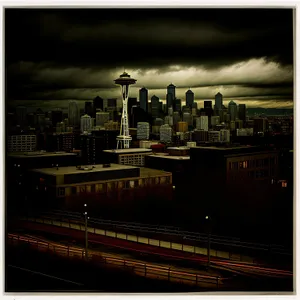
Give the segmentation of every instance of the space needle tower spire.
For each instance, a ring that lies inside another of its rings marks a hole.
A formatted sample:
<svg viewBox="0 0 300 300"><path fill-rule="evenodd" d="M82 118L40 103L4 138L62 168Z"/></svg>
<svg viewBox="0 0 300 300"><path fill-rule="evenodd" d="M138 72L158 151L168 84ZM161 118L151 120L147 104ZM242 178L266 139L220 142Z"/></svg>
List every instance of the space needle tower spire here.
<svg viewBox="0 0 300 300"><path fill-rule="evenodd" d="M130 75L124 71L124 73L120 75L120 77L114 80L116 85L120 85L121 89L123 107L122 110L122 116L120 130L120 134L117 138L117 149L122 148L127 149L125 148L129 148L129 144L132 139L132 138L129 134L128 113L128 107L127 109L129 90L129 86L136 83L136 80L130 77Z"/></svg>

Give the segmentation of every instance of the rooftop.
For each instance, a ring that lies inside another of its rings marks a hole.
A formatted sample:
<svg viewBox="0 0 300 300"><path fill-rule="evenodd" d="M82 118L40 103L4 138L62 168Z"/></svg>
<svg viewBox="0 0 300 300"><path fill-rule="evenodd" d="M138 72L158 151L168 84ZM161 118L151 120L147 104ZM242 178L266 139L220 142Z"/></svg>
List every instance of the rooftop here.
<svg viewBox="0 0 300 300"><path fill-rule="evenodd" d="M117 149L107 150L103 150L103 152L112 153L121 154L138 153L148 152L152 152L152 150L151 149L141 148L130 148L128 149Z"/></svg>
<svg viewBox="0 0 300 300"><path fill-rule="evenodd" d="M34 157L34 158L41 157L47 157L64 156L72 156L77 155L76 153L60 152L17 152L13 153L8 153L8 156L11 157L19 158Z"/></svg>
<svg viewBox="0 0 300 300"><path fill-rule="evenodd" d="M160 170L147 168L140 168L140 175L141 177L150 176L155 176L166 175L170 175L173 173Z"/></svg>
<svg viewBox="0 0 300 300"><path fill-rule="evenodd" d="M136 169L137 167L122 165L117 164L113 164L112 163L110 167L105 167L101 164L97 165L94 165L95 168L89 169L87 170L77 169L76 166L59 167L58 169L55 167L52 168L34 169L32 171L45 174L54 176L61 175L78 174L82 174L93 173L110 171L123 170Z"/></svg>
<svg viewBox="0 0 300 300"><path fill-rule="evenodd" d="M249 149L254 149L259 147L255 146L245 146L229 147L223 147L209 146L205 147L207 146L194 146L196 147L191 147L191 149L194 148L202 149L217 150L224 151L228 150L232 150Z"/></svg>
<svg viewBox="0 0 300 300"><path fill-rule="evenodd" d="M191 147L187 147L183 146L185 147L168 147L167 150L189 150L190 148Z"/></svg>
<svg viewBox="0 0 300 300"><path fill-rule="evenodd" d="M164 159L179 160L190 160L190 156L176 156L166 155L162 155L156 154L158 155L148 155L151 157L161 158Z"/></svg>

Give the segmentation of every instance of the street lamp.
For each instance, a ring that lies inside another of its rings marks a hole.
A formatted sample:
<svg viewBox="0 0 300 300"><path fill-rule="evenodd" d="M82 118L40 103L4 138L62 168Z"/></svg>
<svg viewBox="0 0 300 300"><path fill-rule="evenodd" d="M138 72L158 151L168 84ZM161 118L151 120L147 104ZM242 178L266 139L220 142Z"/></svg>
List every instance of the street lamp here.
<svg viewBox="0 0 300 300"><path fill-rule="evenodd" d="M88 233L87 222L89 218L87 215L87 211L84 212L85 220L85 255L87 261L88 259ZM84 204L85 211L87 208L87 204Z"/></svg>
<svg viewBox="0 0 300 300"><path fill-rule="evenodd" d="M210 266L210 252L211 236L211 217L207 215L205 218L208 223L207 232L208 241L207 244L207 249L208 263L207 268L211 267Z"/></svg>

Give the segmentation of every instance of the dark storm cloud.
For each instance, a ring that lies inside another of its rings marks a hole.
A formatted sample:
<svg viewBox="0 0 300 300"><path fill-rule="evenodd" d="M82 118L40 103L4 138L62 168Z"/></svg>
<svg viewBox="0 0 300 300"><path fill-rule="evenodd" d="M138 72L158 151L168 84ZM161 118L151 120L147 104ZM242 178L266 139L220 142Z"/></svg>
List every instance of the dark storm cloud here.
<svg viewBox="0 0 300 300"><path fill-rule="evenodd" d="M13 99L51 99L65 99L72 97L80 100L80 95L90 97L97 91L105 91L104 97L109 94L109 89L114 87L113 80L121 71L123 67L130 70L138 80L137 86L145 86L153 91L160 90L172 81L182 87L212 87L211 91L220 86L238 86L259 91L275 89L280 95L280 89L289 89L292 96L293 70L293 31L292 10L288 9L213 9L147 9L130 10L126 9L96 9L88 10L76 9L72 10L56 9L7 9L5 16L5 46L8 98Z"/></svg>

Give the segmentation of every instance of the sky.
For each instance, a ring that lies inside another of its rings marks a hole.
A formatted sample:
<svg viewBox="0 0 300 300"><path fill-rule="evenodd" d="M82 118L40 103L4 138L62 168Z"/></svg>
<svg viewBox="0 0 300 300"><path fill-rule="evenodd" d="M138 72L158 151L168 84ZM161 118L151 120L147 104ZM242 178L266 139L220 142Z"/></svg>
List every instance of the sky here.
<svg viewBox="0 0 300 300"><path fill-rule="evenodd" d="M105 98L121 98L120 90L113 82L125 70L138 81L130 90L130 97L138 97L138 92L141 87L147 87L150 99L154 94L164 101L166 97L166 87L172 82L176 87L176 97L185 102L185 93L189 88L195 93L195 100L201 104L204 100L213 100L216 93L222 92L225 105L232 99L237 103L245 103L248 107L293 108L293 9L206 9L202 8L186 9L116 9L96 8L92 9L5 9L5 48L6 100L9 105L21 105L52 108L66 108L69 100L77 100L82 104L98 96Z"/></svg>

